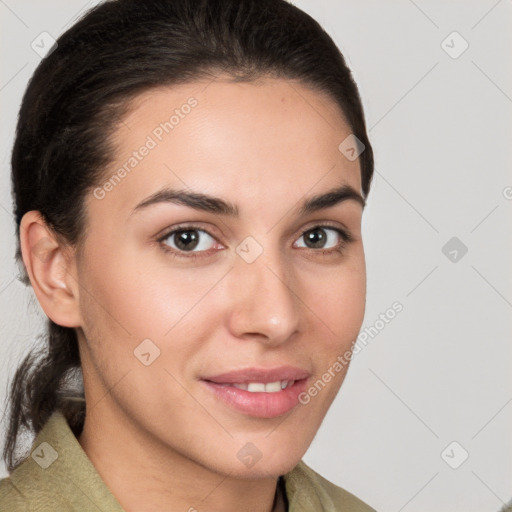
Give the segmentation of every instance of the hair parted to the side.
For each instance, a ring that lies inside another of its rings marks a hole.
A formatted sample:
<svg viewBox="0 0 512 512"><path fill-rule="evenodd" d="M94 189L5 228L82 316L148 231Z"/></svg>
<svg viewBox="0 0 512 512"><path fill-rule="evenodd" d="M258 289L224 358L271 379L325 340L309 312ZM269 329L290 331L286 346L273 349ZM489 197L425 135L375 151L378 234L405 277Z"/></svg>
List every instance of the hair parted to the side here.
<svg viewBox="0 0 512 512"><path fill-rule="evenodd" d="M21 105L12 157L12 186L18 237L16 259L20 263L19 225L24 213L37 209L54 233L75 248L86 238L84 197L101 182L114 153L110 138L130 101L138 94L154 87L185 83L224 74L238 81L249 81L265 76L294 80L329 95L339 106L354 135L366 146L360 158L363 195L368 196L373 173L373 151L367 135L363 109L357 87L339 49L315 20L286 0L111 0L94 7L57 40L58 47L41 62L30 80ZM56 408L63 412L76 435L80 432L85 414L84 395L69 388L69 382L80 382L80 360L75 329L60 326L49 320L41 349L27 356L17 370L11 383L6 411L10 414L3 454L9 473L28 456L17 452L22 428L37 435ZM21 263L24 284L31 284Z"/></svg>

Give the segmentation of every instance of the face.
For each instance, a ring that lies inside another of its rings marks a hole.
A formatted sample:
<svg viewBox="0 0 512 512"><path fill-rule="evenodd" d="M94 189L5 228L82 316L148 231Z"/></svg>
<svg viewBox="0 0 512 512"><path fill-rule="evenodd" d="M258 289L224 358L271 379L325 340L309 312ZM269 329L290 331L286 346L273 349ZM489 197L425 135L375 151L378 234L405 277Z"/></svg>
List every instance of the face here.
<svg viewBox="0 0 512 512"><path fill-rule="evenodd" d="M349 364L345 355L358 335L364 315L366 281L363 245L361 237L361 182L359 160L348 159L337 147L352 133L333 100L298 83L269 78L249 83L235 83L220 78L210 83L195 83L148 91L136 98L114 134L115 155L102 183L87 196L87 238L76 260L81 326L78 330L89 416L107 409L126 428L170 453L175 453L216 472L244 477L285 474L303 457L343 381ZM333 190L338 194L313 201Z"/></svg>

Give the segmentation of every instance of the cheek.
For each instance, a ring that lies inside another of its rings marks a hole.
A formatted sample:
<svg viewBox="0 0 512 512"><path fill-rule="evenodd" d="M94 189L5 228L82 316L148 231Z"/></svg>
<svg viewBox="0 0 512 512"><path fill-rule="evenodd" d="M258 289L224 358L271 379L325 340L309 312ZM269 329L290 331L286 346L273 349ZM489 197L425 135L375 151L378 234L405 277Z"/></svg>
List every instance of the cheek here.
<svg viewBox="0 0 512 512"><path fill-rule="evenodd" d="M80 303L83 320L83 330L86 338L88 363L84 366L97 374L91 379L99 379L107 389L112 389L117 401L134 417L142 410L158 424L158 412L162 408L194 412L194 406L187 394L172 376L176 376L179 381L185 380L194 372L194 366L188 363L194 360L209 332L207 326L211 327L218 316L212 301L208 302L207 319L200 301L220 277L204 274L200 280L197 275L153 261L151 265L144 265L143 261L127 256L109 256L106 251L99 251L95 254L89 253L87 263L80 270L79 279L87 288L87 293L81 286ZM148 366L144 364L144 354L149 354Z"/></svg>
<svg viewBox="0 0 512 512"><path fill-rule="evenodd" d="M190 356L198 344L193 341L201 339L201 325L212 325L218 317L215 307L222 304L211 303L207 311L199 304L221 279L223 274L220 269L199 273L166 264L165 258L149 259L134 250L124 249L117 254L104 248L95 252L89 252L87 264L82 267L79 278L87 289L80 297L85 326L96 337L107 338L117 342L111 344L109 349L121 357L126 353L128 357L133 356L134 349L145 339L151 339L164 354L167 348L179 349L175 354L184 352L183 357Z"/></svg>
<svg viewBox="0 0 512 512"><path fill-rule="evenodd" d="M313 312L310 317L316 328L310 327L315 334L307 338L307 343L315 343L315 354L314 377L301 399L301 403L311 412L309 417L317 429L340 389L342 385L351 362L351 352L353 344L357 338L364 318L366 294L366 274L362 247L357 258L351 258L350 263L333 268L328 274L316 275L314 281L306 281L305 290L315 290L317 293L307 295L307 304Z"/></svg>
<svg viewBox="0 0 512 512"><path fill-rule="evenodd" d="M307 304L318 317L318 322L322 323L326 333L326 339L331 340L335 347L344 350L358 335L364 318L366 298L366 275L363 251L358 251L358 255L345 264L341 264L314 276L308 276L308 280L304 285Z"/></svg>

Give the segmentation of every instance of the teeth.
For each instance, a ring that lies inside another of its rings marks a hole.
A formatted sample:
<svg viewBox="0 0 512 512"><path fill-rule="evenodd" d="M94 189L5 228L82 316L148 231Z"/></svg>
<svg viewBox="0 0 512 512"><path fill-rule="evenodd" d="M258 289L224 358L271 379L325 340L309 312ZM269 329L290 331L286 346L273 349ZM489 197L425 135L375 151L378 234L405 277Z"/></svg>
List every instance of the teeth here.
<svg viewBox="0 0 512 512"><path fill-rule="evenodd" d="M263 383L259 383L253 382L255 383L248 383L247 387L247 391L252 392L265 392L266 390L266 385Z"/></svg>
<svg viewBox="0 0 512 512"><path fill-rule="evenodd" d="M234 383L230 385L236 388L252 392L265 392L269 393L278 392L292 385L296 381L274 381L276 382L266 383L253 382L247 383Z"/></svg>
<svg viewBox="0 0 512 512"><path fill-rule="evenodd" d="M281 391L281 384L280 380L275 382L265 384L264 388L265 392L269 392L272 393L276 392Z"/></svg>

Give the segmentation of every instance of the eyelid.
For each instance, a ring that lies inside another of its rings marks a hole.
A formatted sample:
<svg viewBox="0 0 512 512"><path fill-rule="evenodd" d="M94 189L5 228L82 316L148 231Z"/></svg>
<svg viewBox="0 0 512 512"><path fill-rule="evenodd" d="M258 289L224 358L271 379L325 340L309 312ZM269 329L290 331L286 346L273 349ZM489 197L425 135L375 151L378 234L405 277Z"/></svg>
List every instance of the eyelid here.
<svg viewBox="0 0 512 512"><path fill-rule="evenodd" d="M161 234L156 234L156 240L161 241L167 238L172 234L177 231L186 230L196 230L206 232L210 236L218 241L218 237L213 234L208 230L211 228L206 228L198 224L193 222L188 223L184 223L175 225L171 227L166 228L160 232Z"/></svg>
<svg viewBox="0 0 512 512"><path fill-rule="evenodd" d="M307 232L315 228L330 228L338 231L346 242L351 242L356 240L349 229L343 224L338 222L330 221L320 221L316 220L307 224L306 227L301 230L299 237L303 235Z"/></svg>

